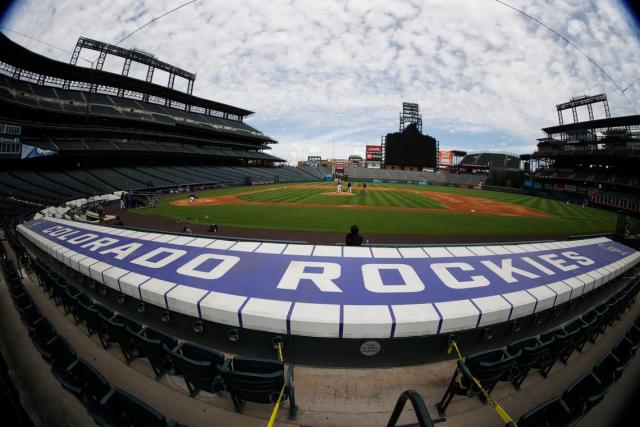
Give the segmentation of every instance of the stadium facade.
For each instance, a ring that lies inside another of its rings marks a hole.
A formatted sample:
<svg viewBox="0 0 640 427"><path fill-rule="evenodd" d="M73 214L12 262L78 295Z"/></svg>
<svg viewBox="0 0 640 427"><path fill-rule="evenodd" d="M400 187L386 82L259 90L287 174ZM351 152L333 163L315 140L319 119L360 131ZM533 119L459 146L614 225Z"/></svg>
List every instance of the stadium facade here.
<svg viewBox="0 0 640 427"><path fill-rule="evenodd" d="M534 154L520 156L525 161L527 178L525 188L531 189L537 194L558 196L581 202L589 202L599 206L618 210L637 217L640 213L640 175L637 168L640 163L640 115L610 117L606 95L601 94L590 97L579 97L557 106L560 124L542 129L546 136L538 140L537 150ZM604 104L605 118L594 119L592 104L600 103ZM578 121L577 108L587 106L590 120ZM572 109L574 122L565 124L561 112L566 109Z"/></svg>

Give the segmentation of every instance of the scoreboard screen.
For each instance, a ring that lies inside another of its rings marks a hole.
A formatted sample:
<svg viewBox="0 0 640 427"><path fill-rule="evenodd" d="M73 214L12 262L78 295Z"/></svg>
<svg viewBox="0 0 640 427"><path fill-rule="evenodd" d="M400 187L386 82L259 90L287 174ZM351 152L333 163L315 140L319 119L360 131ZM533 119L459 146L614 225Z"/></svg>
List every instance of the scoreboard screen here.
<svg viewBox="0 0 640 427"><path fill-rule="evenodd" d="M435 168L437 163L437 141L431 136L421 134L413 124L406 127L403 132L390 134L386 135L385 156L385 164L390 165L403 166L409 166L425 168Z"/></svg>

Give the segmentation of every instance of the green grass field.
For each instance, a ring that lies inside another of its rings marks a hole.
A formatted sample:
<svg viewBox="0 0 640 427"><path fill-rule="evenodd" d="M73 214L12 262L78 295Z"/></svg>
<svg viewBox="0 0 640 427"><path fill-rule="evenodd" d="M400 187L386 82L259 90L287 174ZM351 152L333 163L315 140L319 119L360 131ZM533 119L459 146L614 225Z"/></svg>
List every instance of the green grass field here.
<svg viewBox="0 0 640 427"><path fill-rule="evenodd" d="M345 232L355 222L363 234L466 235L530 236L535 235L569 235L608 232L615 230L616 216L611 212L529 196L449 187L423 186L400 184L368 184L369 189L377 187L415 189L471 196L495 200L528 207L550 214L547 218L481 215L466 213L412 211L408 209L401 211L349 208L337 206L347 204L412 208L441 208L440 203L410 192L381 192L369 191L366 196L332 197L322 194L335 190L334 183L328 183L326 189L303 189L285 188L288 184L254 187L242 187L198 193L199 198L269 189L269 191L238 196L244 201L276 203L271 205L253 205L227 204L211 206L194 206L182 207L170 205L170 201L187 198L186 194L162 198L156 208L142 208L135 211L145 214L160 215L196 224L207 224L214 223L223 226L298 231L333 232ZM277 205L284 202L321 204L324 206L303 206ZM360 184L355 184L353 192L360 192Z"/></svg>
<svg viewBox="0 0 640 427"><path fill-rule="evenodd" d="M274 203L290 202L295 203L333 205L370 206L384 206L402 208L443 208L442 204L436 201L422 197L418 197L410 192L382 192L370 191L364 196L360 187L355 187L352 189L354 196L335 197L335 187L333 186L322 189L318 188L310 188L306 189L298 188L288 188L285 186L273 190L239 196L240 200ZM332 196L327 196L328 192Z"/></svg>

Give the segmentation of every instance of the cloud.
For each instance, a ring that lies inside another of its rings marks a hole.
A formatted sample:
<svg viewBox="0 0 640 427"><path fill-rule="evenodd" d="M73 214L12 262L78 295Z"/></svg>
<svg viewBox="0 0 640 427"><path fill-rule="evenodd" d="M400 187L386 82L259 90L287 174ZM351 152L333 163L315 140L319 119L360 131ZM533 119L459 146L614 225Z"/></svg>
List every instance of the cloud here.
<svg viewBox="0 0 640 427"><path fill-rule="evenodd" d="M394 1L370 0L332 1L238 0L232 3L219 0L197 1L128 38L123 46L150 51L161 59L197 73L195 94L257 111L249 122L281 143L274 147L274 154L292 161L314 154L342 157L364 153L364 145L379 143L380 136L396 130L402 101L419 102L426 132L438 137L443 147L469 149L469 133L478 135L477 150L500 145L518 152L532 151L543 127L556 123L555 105L579 94L607 92L613 114L621 115L634 113L627 101L589 61L549 31L508 8L491 1L463 0ZM78 36L87 36L113 43L164 12L181 4L183 0L87 2L82 0L27 0L18 2L3 25L72 51ZM637 30L620 3L612 0L595 1L569 0L565 2L510 0L514 4L564 34L601 65L622 88L636 79L640 64L640 43ZM6 34L35 51L67 62L70 54L9 33ZM625 92L636 105L640 95L640 83ZM121 65L115 60L105 68L117 71ZM185 84L177 79L176 87L184 90ZM95 53L86 52L87 59L94 60Z"/></svg>

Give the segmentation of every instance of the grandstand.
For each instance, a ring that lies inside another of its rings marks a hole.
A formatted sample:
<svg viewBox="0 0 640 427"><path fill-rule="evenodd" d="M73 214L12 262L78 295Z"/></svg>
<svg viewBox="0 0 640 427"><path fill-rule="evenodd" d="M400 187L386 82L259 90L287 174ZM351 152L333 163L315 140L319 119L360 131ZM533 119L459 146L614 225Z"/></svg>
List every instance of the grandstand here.
<svg viewBox="0 0 640 427"><path fill-rule="evenodd" d="M486 180L486 176L481 174L455 173L420 171L369 168L349 167L345 167L345 175L348 179L356 181L385 182L403 182L424 183L440 185L468 186L473 187L479 186Z"/></svg>
<svg viewBox="0 0 640 427"><path fill-rule="evenodd" d="M565 124L544 128L546 136L538 140L537 151L532 154L522 155L521 159L528 163L530 171L525 186L537 194L547 194L579 201L587 200L595 204L637 215L640 211L640 177L637 167L640 157L640 115L612 117ZM580 99L580 105L590 105L590 103L606 101L606 96L599 95L588 99ZM564 108L564 104L559 104L558 109Z"/></svg>
<svg viewBox="0 0 640 427"><path fill-rule="evenodd" d="M463 157L457 167L458 170L471 173L485 173L492 169L509 169L518 170L520 167L520 159L515 155L503 153L480 152L476 153L468 153Z"/></svg>
<svg viewBox="0 0 640 427"><path fill-rule="evenodd" d="M55 61L29 51L0 34L0 124L20 129L19 142L23 151L37 150L38 155L22 159L19 151L2 156L3 170L0 174L0 215L7 217L24 215L68 200L121 190L160 189L178 186L209 185L242 185L254 182L298 182L320 179L319 172L313 169L304 170L288 167L276 167L282 160L266 152L275 141L243 121L253 113L244 109L204 99L172 89L99 70L91 70ZM40 190L45 187L50 188L45 194Z"/></svg>

